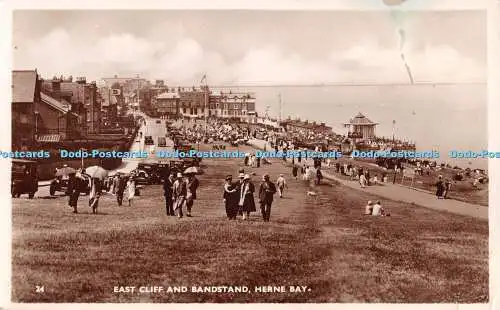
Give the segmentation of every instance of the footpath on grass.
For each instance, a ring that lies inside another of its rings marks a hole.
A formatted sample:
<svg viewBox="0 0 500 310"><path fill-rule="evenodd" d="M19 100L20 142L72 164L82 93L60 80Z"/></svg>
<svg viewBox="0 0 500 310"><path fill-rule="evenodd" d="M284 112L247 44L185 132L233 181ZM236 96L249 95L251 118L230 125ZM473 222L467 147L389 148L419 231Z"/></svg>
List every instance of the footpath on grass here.
<svg viewBox="0 0 500 310"><path fill-rule="evenodd" d="M488 218L488 207L483 206L450 199L437 199L436 195L396 184L386 183L380 186L369 186L362 189L357 181L344 180L336 176L332 173L322 171L323 176L327 179L334 180L345 186L353 189L367 192L371 194L397 201L408 203L412 203L416 205L428 208L472 217L487 220ZM252 139L248 143L255 148L264 149L266 142L262 140ZM314 165L310 159L304 162L311 167ZM267 143L266 150L271 150L271 146Z"/></svg>

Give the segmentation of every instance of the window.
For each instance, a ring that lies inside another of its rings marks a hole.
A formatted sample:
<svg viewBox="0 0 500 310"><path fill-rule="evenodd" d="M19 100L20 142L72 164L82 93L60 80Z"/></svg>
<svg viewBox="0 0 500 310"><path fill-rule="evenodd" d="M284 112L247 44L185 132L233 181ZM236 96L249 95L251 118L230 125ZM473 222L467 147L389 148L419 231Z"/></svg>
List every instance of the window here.
<svg viewBox="0 0 500 310"><path fill-rule="evenodd" d="M20 123L25 124L29 123L28 116L25 114L20 114Z"/></svg>
<svg viewBox="0 0 500 310"><path fill-rule="evenodd" d="M238 104L234 104L234 109L239 109L239 105Z"/></svg>
<svg viewBox="0 0 500 310"><path fill-rule="evenodd" d="M226 104L224 104L224 109L227 110L228 109L228 105Z"/></svg>

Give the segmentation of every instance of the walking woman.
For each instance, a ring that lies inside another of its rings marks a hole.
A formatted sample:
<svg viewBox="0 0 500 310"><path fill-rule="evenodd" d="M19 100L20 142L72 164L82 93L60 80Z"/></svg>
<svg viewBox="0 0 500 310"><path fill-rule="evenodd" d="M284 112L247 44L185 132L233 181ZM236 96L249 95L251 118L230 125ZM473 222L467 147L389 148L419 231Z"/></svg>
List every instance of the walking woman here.
<svg viewBox="0 0 500 310"><path fill-rule="evenodd" d="M101 180L97 178L92 178L91 181L91 191L89 197L89 205L92 209L93 214L97 214L97 210L102 188L101 184Z"/></svg>
<svg viewBox="0 0 500 310"><path fill-rule="evenodd" d="M436 184L437 189L436 191L436 195L438 199L440 199L444 196L443 195L445 188L443 180L441 175L439 175L438 178L438 180Z"/></svg>
<svg viewBox="0 0 500 310"><path fill-rule="evenodd" d="M240 187L239 198L239 202L238 204L240 211L243 215L243 220L247 220L250 216L250 212L255 212L256 208L254 199L255 185L250 181L250 177L247 173L244 177L243 182Z"/></svg>
<svg viewBox="0 0 500 310"><path fill-rule="evenodd" d="M298 169L297 165L293 165L292 171L292 175L295 179L296 180L297 180L298 170Z"/></svg>
<svg viewBox="0 0 500 310"><path fill-rule="evenodd" d="M134 199L135 195L136 187L134 178L131 176L128 181L127 184L127 195L129 208L132 204L132 200Z"/></svg>
<svg viewBox="0 0 500 310"><path fill-rule="evenodd" d="M223 199L225 204L226 214L229 220L235 220L236 218L237 212L237 208L238 190L235 184L233 184L231 175L227 175L225 179Z"/></svg>

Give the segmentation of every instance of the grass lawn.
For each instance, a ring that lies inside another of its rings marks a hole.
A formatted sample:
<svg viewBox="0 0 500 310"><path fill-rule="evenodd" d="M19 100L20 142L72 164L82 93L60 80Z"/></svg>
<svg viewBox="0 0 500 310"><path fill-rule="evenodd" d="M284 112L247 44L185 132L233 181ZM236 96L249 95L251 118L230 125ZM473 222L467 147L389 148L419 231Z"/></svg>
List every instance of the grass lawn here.
<svg viewBox="0 0 500 310"><path fill-rule="evenodd" d="M264 171L275 177L284 172L290 183L283 199L276 198L270 222L265 224L255 212L248 222L226 220L222 199L222 181L227 172L236 175L240 162L225 160L204 161L206 173L200 177L201 185L192 218L177 219L164 214L161 186L147 186L132 207L117 207L111 194L101 198L100 214L92 215L85 196L80 198L81 213L76 215L67 207L65 198L27 200L23 198L13 200L13 262L12 297L14 302L323 302L393 302L432 303L436 302L467 303L488 301L488 222L382 199L383 204L391 213L392 217L374 217L362 215L367 200L377 200L373 195L330 183L313 188L301 181L291 180L290 169L277 162L255 169L254 181L257 186ZM311 290L304 293L175 293L146 294L114 293L113 286L183 286L244 285L253 290L253 286L308 286ZM45 293L35 293L35 285L44 286ZM318 196L306 196L308 190L316 191Z"/></svg>

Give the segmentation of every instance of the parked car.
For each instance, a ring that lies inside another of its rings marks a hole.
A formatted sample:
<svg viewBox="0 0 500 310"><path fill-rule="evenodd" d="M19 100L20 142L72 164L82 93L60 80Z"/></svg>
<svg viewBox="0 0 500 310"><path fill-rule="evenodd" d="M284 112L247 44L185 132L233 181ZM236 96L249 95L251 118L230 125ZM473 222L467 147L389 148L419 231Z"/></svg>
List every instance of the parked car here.
<svg viewBox="0 0 500 310"><path fill-rule="evenodd" d="M52 197L56 192L63 192L67 195L68 188L69 174L63 173L56 173L55 179L50 183L49 192ZM81 176L84 181L80 183L82 184L82 188L80 188L80 192L88 195L90 192L90 184L91 178L88 174L82 173ZM70 167L65 167L68 168Z"/></svg>
<svg viewBox="0 0 500 310"><path fill-rule="evenodd" d="M166 138L164 137L158 137L158 147L165 147L167 146L166 142Z"/></svg>
<svg viewBox="0 0 500 310"><path fill-rule="evenodd" d="M144 183L147 184L157 184L161 183L161 176L160 172L159 165L158 163L139 163L137 167L137 171L142 171L146 173L148 178L148 183Z"/></svg>
<svg viewBox="0 0 500 310"><path fill-rule="evenodd" d="M145 171L140 169L136 169L132 171L132 173L134 176L135 183L138 185L147 185L154 184L153 180L152 175Z"/></svg>
<svg viewBox="0 0 500 310"><path fill-rule="evenodd" d="M38 189L38 185L37 162L33 161L17 159L12 159L11 182L11 193L12 197L18 198L22 194L28 194L28 196L31 200L33 198Z"/></svg>

